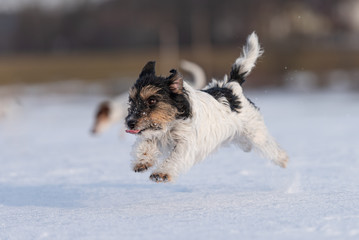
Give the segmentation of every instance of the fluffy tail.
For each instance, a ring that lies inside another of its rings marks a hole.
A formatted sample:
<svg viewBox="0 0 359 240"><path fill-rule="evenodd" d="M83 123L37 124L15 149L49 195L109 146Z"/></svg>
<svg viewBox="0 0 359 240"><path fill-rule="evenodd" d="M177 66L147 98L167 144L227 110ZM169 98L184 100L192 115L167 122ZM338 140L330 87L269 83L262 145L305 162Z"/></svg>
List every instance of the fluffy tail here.
<svg viewBox="0 0 359 240"><path fill-rule="evenodd" d="M181 60L180 65L181 68L186 71L192 74L193 75L194 85L195 89L202 89L206 84L206 77L203 69L198 65L192 62L184 60Z"/></svg>
<svg viewBox="0 0 359 240"><path fill-rule="evenodd" d="M243 48L243 50L239 58L238 57L232 67L229 81L236 81L240 83L241 86L245 80L245 77L248 76L252 69L255 65L257 58L261 56L263 54L263 50L262 50L258 41L258 37L254 31L252 34L248 36L246 45Z"/></svg>

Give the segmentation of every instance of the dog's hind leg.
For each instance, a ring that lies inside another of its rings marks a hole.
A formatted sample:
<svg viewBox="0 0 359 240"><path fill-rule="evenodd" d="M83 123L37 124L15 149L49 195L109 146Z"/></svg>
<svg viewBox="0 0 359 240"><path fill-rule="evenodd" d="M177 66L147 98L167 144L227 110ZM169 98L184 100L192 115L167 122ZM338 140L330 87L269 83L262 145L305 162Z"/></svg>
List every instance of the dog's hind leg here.
<svg viewBox="0 0 359 240"><path fill-rule="evenodd" d="M252 143L246 138L242 136L239 137L234 141L238 147L242 149L245 152L250 152L252 149Z"/></svg>
<svg viewBox="0 0 359 240"><path fill-rule="evenodd" d="M273 161L273 162L281 167L285 168L289 159L286 153L278 144L268 133L264 134L260 133L252 139L252 141L253 145L258 152L265 157Z"/></svg>
<svg viewBox="0 0 359 240"><path fill-rule="evenodd" d="M264 157L271 160L276 164L284 168L285 168L289 159L286 153L269 133L266 127L262 118L259 115L255 120L247 122L245 128L244 134L246 139L248 139L250 145L258 152Z"/></svg>

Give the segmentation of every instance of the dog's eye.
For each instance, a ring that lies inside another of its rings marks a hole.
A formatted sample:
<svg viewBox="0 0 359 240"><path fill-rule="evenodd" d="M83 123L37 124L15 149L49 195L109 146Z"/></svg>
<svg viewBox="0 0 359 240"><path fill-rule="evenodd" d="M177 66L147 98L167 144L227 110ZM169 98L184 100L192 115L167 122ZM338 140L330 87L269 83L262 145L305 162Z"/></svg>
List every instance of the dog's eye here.
<svg viewBox="0 0 359 240"><path fill-rule="evenodd" d="M149 98L147 101L148 105L151 106L155 105L157 102L158 101L154 98Z"/></svg>

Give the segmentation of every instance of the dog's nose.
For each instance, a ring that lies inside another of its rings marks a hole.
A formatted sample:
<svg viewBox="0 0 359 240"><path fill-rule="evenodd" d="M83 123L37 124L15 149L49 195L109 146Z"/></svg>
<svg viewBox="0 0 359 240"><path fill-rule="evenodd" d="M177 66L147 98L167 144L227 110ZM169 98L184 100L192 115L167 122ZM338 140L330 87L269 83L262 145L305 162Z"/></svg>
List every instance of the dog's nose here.
<svg viewBox="0 0 359 240"><path fill-rule="evenodd" d="M130 129L133 129L135 127L136 123L136 121L132 119L131 119L127 121L127 124Z"/></svg>

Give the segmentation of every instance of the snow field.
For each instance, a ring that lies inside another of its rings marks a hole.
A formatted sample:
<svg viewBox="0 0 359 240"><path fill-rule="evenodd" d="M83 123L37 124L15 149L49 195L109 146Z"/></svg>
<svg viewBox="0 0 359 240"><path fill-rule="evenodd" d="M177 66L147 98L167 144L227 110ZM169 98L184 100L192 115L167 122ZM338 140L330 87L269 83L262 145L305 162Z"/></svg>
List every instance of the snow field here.
<svg viewBox="0 0 359 240"><path fill-rule="evenodd" d="M245 153L234 147L224 147L196 166L172 184L158 184L150 182L148 178L150 173L133 173L130 168L130 152L134 136L120 134L117 127L99 137L92 137L89 133L95 107L102 97L94 96L24 95L19 98L20 106L14 114L0 118L0 240L13 239L259 239L359 239L359 95L354 93L317 92L300 93L270 90L266 91L247 92L248 97L260 107L270 131L290 156L290 161L287 169L282 169L252 153Z"/></svg>

